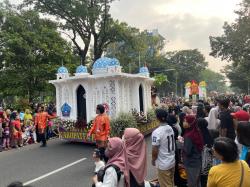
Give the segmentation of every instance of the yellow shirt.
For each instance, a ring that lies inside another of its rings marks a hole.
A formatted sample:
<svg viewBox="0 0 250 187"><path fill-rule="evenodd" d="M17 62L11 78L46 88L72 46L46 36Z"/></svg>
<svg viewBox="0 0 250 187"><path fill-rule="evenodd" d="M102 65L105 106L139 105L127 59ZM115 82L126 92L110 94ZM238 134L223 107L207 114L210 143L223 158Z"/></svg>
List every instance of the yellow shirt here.
<svg viewBox="0 0 250 187"><path fill-rule="evenodd" d="M237 161L233 163L223 163L218 165L211 168L209 172L208 179L207 187L238 187L240 186L240 182L241 176L242 174L240 161ZM244 169L244 179L243 177L242 187L250 187L250 169L248 165L245 161L241 161L243 165Z"/></svg>

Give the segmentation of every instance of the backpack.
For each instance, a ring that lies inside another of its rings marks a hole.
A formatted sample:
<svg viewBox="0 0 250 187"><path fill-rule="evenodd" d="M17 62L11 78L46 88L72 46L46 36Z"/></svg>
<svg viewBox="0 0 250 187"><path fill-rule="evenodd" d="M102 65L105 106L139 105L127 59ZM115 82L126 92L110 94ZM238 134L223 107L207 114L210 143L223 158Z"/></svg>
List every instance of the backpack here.
<svg viewBox="0 0 250 187"><path fill-rule="evenodd" d="M112 164L104 168L99 170L97 173L97 178L98 182L103 182L103 179L106 171L109 167L113 167L116 171L118 180L118 183L120 179L122 174L123 174L118 166L114 165L112 165ZM95 187L95 184L92 184L92 187Z"/></svg>
<svg viewBox="0 0 250 187"><path fill-rule="evenodd" d="M112 164L104 168L99 170L97 174L97 177L99 182L103 182L103 179L106 171L109 167L113 167L116 171L118 180L119 183L122 174L123 174L119 167L115 165L112 165Z"/></svg>
<svg viewBox="0 0 250 187"><path fill-rule="evenodd" d="M201 175L208 175L210 169L213 165L213 157L212 148L208 147L210 146L205 145L202 151L202 160Z"/></svg>

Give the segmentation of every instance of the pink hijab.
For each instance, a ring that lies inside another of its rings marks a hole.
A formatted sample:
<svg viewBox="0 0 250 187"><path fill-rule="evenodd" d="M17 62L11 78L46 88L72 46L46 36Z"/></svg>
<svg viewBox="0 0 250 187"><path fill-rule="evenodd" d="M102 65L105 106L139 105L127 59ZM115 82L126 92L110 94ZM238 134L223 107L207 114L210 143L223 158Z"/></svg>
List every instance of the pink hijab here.
<svg viewBox="0 0 250 187"><path fill-rule="evenodd" d="M126 181L128 185L128 187L130 186L129 181L130 181L129 176L129 172L131 172L139 184L141 184L144 182L147 172L147 168L146 149L146 145L143 134L141 134L139 130L135 128L126 128L124 132L124 140L126 155L125 176Z"/></svg>
<svg viewBox="0 0 250 187"><path fill-rule="evenodd" d="M112 137L114 138L110 138L109 141L110 146L108 146L105 153L108 155L109 159L106 165L107 166L112 164L118 166L123 173L125 169L125 151L124 147L123 142L120 138L116 137Z"/></svg>

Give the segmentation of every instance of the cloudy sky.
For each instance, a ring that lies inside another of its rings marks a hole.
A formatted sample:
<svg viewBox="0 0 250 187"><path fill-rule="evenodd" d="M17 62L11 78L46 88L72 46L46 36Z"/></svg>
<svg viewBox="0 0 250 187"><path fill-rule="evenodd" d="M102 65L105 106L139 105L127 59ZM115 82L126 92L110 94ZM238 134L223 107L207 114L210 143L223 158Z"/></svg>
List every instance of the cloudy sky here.
<svg viewBox="0 0 250 187"><path fill-rule="evenodd" d="M172 50L193 49L198 48L206 57L206 59L209 63L209 68L217 72L223 67L226 63L209 56L210 49L209 36L218 36L223 33L222 28L225 21L232 22L235 18L234 10L238 8L239 0L120 0L113 3L111 9L112 15L116 18L140 29L157 29L167 40L166 50L170 51Z"/></svg>
<svg viewBox="0 0 250 187"><path fill-rule="evenodd" d="M167 42L166 47L167 51L198 48L206 57L206 59L209 63L209 68L217 72L221 70L226 63L209 56L210 49L209 36L220 36L223 32L222 27L225 21L232 22L235 18L234 10L238 8L238 5L242 0L116 0L111 6L111 12L113 17L126 22L130 25L141 29L142 30L146 29L150 30L154 29L158 29L159 33L165 37ZM10 0L10 2L15 3L22 1L20 0Z"/></svg>

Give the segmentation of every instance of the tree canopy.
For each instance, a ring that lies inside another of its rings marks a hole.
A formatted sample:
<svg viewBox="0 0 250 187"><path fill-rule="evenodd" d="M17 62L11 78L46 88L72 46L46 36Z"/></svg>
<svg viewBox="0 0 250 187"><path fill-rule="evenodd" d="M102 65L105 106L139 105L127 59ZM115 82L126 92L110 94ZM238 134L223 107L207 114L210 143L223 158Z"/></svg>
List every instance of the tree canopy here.
<svg viewBox="0 0 250 187"><path fill-rule="evenodd" d="M23 11L19 12L10 10L8 11L1 10L0 13L4 19L1 23L0 28L0 62L1 60L0 69L1 71L0 76L1 80L0 85L1 94L5 96L11 95L27 97L31 100L37 96L42 92L49 90L49 85L47 81L55 78L55 70L63 63L69 63L73 57L72 54L70 45L63 39L57 31L57 25L48 19L41 19L36 11Z"/></svg>
<svg viewBox="0 0 250 187"><path fill-rule="evenodd" d="M110 8L110 3L115 0L76 0L72 1L64 0L24 0L24 5L34 5L35 9L42 13L46 15L50 15L54 16L58 19L58 23L63 32L71 39L84 63L88 54L91 42L91 39L93 39L93 59L94 61L102 56L103 52L111 43L124 40L124 37L129 33L124 33L124 24L112 18L109 12ZM85 44L82 46L81 44Z"/></svg>
<svg viewBox="0 0 250 187"><path fill-rule="evenodd" d="M208 92L212 91L216 91L221 93L225 93L227 90L226 82L225 78L222 74L218 73L215 72L209 69L205 69L205 70L201 72L201 77L200 81L205 81L207 84L207 90Z"/></svg>
<svg viewBox="0 0 250 187"><path fill-rule="evenodd" d="M217 37L210 36L211 52L210 54L215 57L221 58L222 60L226 60L232 63L224 70L226 74L231 81L232 82L232 86L236 86L246 92L247 86L242 87L243 84L244 86L249 79L250 81L250 75L249 77L250 69L250 31L250 0L243 0L240 5L240 9L234 12L239 16L234 22L230 24L226 22L223 27L225 33L220 36L215 36Z"/></svg>

